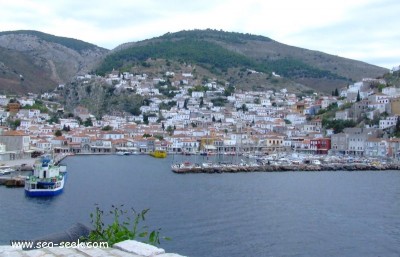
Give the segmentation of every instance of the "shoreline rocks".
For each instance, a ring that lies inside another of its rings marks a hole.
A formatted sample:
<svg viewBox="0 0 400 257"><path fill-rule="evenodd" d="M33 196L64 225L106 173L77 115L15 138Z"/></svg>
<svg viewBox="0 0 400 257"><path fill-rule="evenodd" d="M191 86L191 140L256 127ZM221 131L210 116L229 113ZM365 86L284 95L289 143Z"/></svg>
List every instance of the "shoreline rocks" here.
<svg viewBox="0 0 400 257"><path fill-rule="evenodd" d="M274 172L297 171L351 171L384 170L400 170L400 164L395 163L378 165L365 164L359 163L353 164L331 164L309 165L304 164L294 165L268 165L250 166L236 165L232 166L204 167L197 166L191 167L173 167L172 170L173 172L181 174L188 173L226 173L249 172Z"/></svg>

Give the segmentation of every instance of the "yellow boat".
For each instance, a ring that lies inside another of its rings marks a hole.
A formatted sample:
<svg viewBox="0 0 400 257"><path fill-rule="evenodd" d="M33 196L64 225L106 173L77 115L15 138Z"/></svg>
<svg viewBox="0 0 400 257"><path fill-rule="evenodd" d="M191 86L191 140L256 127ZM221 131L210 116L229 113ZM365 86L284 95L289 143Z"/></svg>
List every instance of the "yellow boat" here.
<svg viewBox="0 0 400 257"><path fill-rule="evenodd" d="M156 158L166 158L167 156L167 152L163 150L156 150L152 152L150 152L150 155Z"/></svg>

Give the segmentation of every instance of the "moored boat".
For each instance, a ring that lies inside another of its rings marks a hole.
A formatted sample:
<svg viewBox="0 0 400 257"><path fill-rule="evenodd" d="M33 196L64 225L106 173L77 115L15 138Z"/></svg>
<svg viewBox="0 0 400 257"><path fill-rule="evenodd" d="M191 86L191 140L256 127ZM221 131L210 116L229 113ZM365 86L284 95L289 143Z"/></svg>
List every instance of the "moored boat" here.
<svg viewBox="0 0 400 257"><path fill-rule="evenodd" d="M126 155L130 155L131 153L127 151L120 151L115 153L117 154L115 155L121 155L122 156Z"/></svg>
<svg viewBox="0 0 400 257"><path fill-rule="evenodd" d="M8 175L15 171L15 169L14 171L11 167L7 166L2 166L0 169L0 175Z"/></svg>
<svg viewBox="0 0 400 257"><path fill-rule="evenodd" d="M65 166L60 166L55 164L52 159L46 156L35 162L33 174L27 177L25 181L25 191L26 195L31 197L44 196L54 196L60 194L63 190L66 177L66 171Z"/></svg>
<svg viewBox="0 0 400 257"><path fill-rule="evenodd" d="M156 150L152 152L150 152L150 155L156 158L166 158L167 156L167 152L163 150Z"/></svg>

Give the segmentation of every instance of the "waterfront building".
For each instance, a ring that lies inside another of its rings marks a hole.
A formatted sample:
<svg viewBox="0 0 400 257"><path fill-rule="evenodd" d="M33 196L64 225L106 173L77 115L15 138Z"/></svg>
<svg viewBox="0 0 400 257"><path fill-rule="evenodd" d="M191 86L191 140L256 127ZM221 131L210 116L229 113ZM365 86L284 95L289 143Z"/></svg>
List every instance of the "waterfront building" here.
<svg viewBox="0 0 400 257"><path fill-rule="evenodd" d="M310 140L310 150L311 150L313 154L328 154L328 153L331 148L331 139L329 138L315 138Z"/></svg>
<svg viewBox="0 0 400 257"><path fill-rule="evenodd" d="M8 156L10 160L16 159L29 158L30 158L31 153L33 152L30 148L30 136L20 131L4 131L0 136L0 143L4 144L8 152L9 151L10 152Z"/></svg>

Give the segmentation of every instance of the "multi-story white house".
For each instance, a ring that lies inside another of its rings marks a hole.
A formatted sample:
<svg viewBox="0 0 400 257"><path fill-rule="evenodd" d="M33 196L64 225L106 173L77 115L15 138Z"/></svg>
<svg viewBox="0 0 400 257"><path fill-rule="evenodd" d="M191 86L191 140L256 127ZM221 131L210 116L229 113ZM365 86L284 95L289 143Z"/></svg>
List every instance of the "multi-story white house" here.
<svg viewBox="0 0 400 257"><path fill-rule="evenodd" d="M306 116L302 114L292 113L294 114L287 114L285 118L290 121L293 125L302 124L304 124L306 120Z"/></svg>
<svg viewBox="0 0 400 257"><path fill-rule="evenodd" d="M73 119L61 119L59 120L60 122L60 126L59 128L61 129L65 127L69 127L71 129L80 127L79 126L79 124L77 120Z"/></svg>
<svg viewBox="0 0 400 257"><path fill-rule="evenodd" d="M384 119L381 119L379 122L379 128L382 129L388 128L396 125L398 118L398 116L390 116Z"/></svg>
<svg viewBox="0 0 400 257"><path fill-rule="evenodd" d="M192 98L199 98L204 97L204 92L202 91L193 91L192 94Z"/></svg>
<svg viewBox="0 0 400 257"><path fill-rule="evenodd" d="M366 140L365 145L365 151L364 155L366 156L373 157L386 157L388 153L389 145L388 141L384 139L380 138L370 138Z"/></svg>

